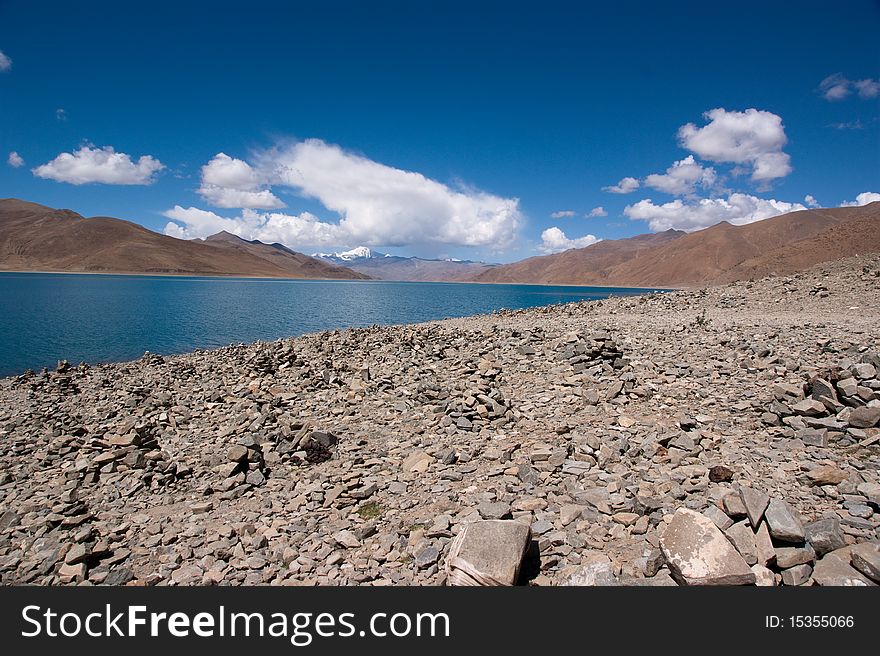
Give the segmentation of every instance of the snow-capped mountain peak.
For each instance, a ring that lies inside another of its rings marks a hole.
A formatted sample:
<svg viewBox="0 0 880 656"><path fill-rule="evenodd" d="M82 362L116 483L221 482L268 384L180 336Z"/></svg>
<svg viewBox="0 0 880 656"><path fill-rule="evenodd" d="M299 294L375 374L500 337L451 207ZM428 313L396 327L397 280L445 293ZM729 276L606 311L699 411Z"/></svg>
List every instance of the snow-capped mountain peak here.
<svg viewBox="0 0 880 656"><path fill-rule="evenodd" d="M327 259L331 259L345 261L350 261L360 259L369 259L382 256L378 253L374 253L370 248L363 246L359 246L347 251L331 253L315 253L311 256Z"/></svg>
<svg viewBox="0 0 880 656"><path fill-rule="evenodd" d="M373 254L370 248L362 246L360 246L341 253L337 253L336 256L342 259L368 258L372 258Z"/></svg>

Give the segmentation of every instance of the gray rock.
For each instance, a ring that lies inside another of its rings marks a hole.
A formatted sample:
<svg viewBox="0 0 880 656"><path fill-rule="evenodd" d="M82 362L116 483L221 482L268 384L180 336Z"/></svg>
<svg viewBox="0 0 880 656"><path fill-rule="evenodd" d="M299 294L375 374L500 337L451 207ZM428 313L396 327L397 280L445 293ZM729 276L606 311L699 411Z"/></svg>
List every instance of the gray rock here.
<svg viewBox="0 0 880 656"><path fill-rule="evenodd" d="M813 573L813 580L824 586L875 586L873 582L850 565L852 547L845 547L826 554L817 561Z"/></svg>
<svg viewBox="0 0 880 656"><path fill-rule="evenodd" d="M484 520L465 524L450 546L445 565L447 574L447 584L453 586L484 586L513 585L517 580L524 555L528 546L531 532L529 526L521 522L510 520Z"/></svg>
<svg viewBox="0 0 880 656"><path fill-rule="evenodd" d="M849 425L859 428L868 428L876 426L880 420L880 407L861 406L852 410L849 416L848 421Z"/></svg>
<svg viewBox="0 0 880 656"><path fill-rule="evenodd" d="M267 481L264 475L259 469L255 469L248 473L245 479L247 483L256 487L263 485Z"/></svg>
<svg viewBox="0 0 880 656"><path fill-rule="evenodd" d="M432 545L421 550L415 557L415 564L418 569L425 569L437 562L439 555L437 548Z"/></svg>
<svg viewBox="0 0 880 656"><path fill-rule="evenodd" d="M792 412L798 415L807 416L817 416L825 413L826 411L824 404L813 399L805 399L795 404L791 405Z"/></svg>
<svg viewBox="0 0 880 656"><path fill-rule="evenodd" d="M727 514L714 505L711 505L705 509L702 514L704 515L714 522L719 529L724 530L732 526L734 522Z"/></svg>
<svg viewBox="0 0 880 656"><path fill-rule="evenodd" d="M775 574L768 568L760 564L754 564L751 568L755 576L755 585L765 587L771 587L776 585Z"/></svg>
<svg viewBox="0 0 880 656"><path fill-rule="evenodd" d="M813 381L811 393L811 398L818 401L821 401L823 397L837 401L837 396L831 383L824 379L818 378Z"/></svg>
<svg viewBox="0 0 880 656"><path fill-rule="evenodd" d="M484 502L479 505L477 509L481 517L486 520L499 519L506 519L510 517L511 509L510 505L505 502Z"/></svg>
<svg viewBox="0 0 880 656"><path fill-rule="evenodd" d="M794 567L798 565L811 563L815 561L816 554L812 547L808 546L804 547L778 547L775 549L776 555L776 565L782 569L786 569Z"/></svg>
<svg viewBox="0 0 880 656"><path fill-rule="evenodd" d="M864 543L853 546L851 552L851 563L853 567L876 583L880 583L880 545L873 543Z"/></svg>
<svg viewBox="0 0 880 656"><path fill-rule="evenodd" d="M765 512L764 517L767 523L769 532L774 539L790 543L802 543L805 538L804 528L798 515L786 502L776 499L771 499Z"/></svg>
<svg viewBox="0 0 880 656"><path fill-rule="evenodd" d="M604 562L594 562L589 564L577 567L570 573L566 573L558 585L566 587L599 586L615 586L619 585L611 564Z"/></svg>
<svg viewBox="0 0 880 656"><path fill-rule="evenodd" d="M769 567L775 563L776 553L767 525L766 521L762 521L755 533L755 538L757 554L757 564Z"/></svg>
<svg viewBox="0 0 880 656"><path fill-rule="evenodd" d="M751 526L758 527L771 498L766 493L744 486L740 486L739 491L741 500L743 504Z"/></svg>
<svg viewBox="0 0 880 656"><path fill-rule="evenodd" d="M745 585L754 583L756 577L746 562L715 524L708 518L692 510L682 508L677 511L660 539L660 547L674 578L684 585Z"/></svg>
<svg viewBox="0 0 880 656"><path fill-rule="evenodd" d="M782 572L782 584L788 586L797 586L802 585L808 581L814 569L808 564L799 564Z"/></svg>
<svg viewBox="0 0 880 656"><path fill-rule="evenodd" d="M735 524L724 531L725 534L749 566L757 563L757 549L754 532L746 521L742 521Z"/></svg>
<svg viewBox="0 0 880 656"><path fill-rule="evenodd" d="M817 557L821 557L828 553L846 546L845 538L837 517L830 517L811 522L804 527L805 538L810 544L815 551Z"/></svg>

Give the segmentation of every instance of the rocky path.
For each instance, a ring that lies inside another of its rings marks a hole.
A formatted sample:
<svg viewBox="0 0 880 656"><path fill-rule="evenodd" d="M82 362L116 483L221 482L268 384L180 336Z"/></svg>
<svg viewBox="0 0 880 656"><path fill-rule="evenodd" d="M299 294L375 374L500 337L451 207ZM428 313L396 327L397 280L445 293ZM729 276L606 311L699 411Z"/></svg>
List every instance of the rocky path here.
<svg viewBox="0 0 880 656"><path fill-rule="evenodd" d="M504 520L528 525L525 558L517 566L520 583L668 585L677 583L870 584L877 582L880 494L880 256L838 262L800 275L698 290L547 307L417 325L346 330L169 357L147 355L135 362L90 367L61 364L57 370L0 381L0 582L7 584L443 584L454 538L475 521Z"/></svg>

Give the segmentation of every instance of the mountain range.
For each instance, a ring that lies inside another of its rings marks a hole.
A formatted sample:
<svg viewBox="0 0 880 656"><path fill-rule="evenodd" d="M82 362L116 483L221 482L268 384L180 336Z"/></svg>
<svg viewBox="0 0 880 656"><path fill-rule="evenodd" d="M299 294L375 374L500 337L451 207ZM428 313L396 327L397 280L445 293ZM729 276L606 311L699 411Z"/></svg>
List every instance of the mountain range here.
<svg viewBox="0 0 880 656"><path fill-rule="evenodd" d="M557 254L530 258L486 271L473 279L478 282L569 284L617 286L674 287L723 283L775 274L788 275L808 268L816 264L862 253L880 252L880 201L863 206L802 210L739 226L725 222L691 233L672 230L625 239L601 241L585 248L568 250Z"/></svg>
<svg viewBox="0 0 880 656"><path fill-rule="evenodd" d="M456 282L469 281L499 265L465 260L447 259L430 259L398 256L376 252L367 247L360 246L351 250L337 253L314 253L313 256L326 262L346 267L375 279L402 281L441 281Z"/></svg>
<svg viewBox="0 0 880 656"><path fill-rule="evenodd" d="M69 210L59 210L16 199L0 199L0 270L239 276L362 280L367 279L501 283L565 284L607 286L682 287L729 282L771 275L790 275L819 263L863 253L880 252L880 201L857 207L802 210L739 226L725 222L691 233L674 230L622 239L601 241L587 247L501 265L478 262L394 256L359 247L349 251L305 255L280 244L246 240L224 231L202 240L183 240L156 233L135 223L108 217L85 218Z"/></svg>
<svg viewBox="0 0 880 656"><path fill-rule="evenodd" d="M108 217L85 218L69 210L58 210L16 199L0 199L0 271L27 271L160 274L332 279L367 279L365 275L294 251L280 244L265 244L258 241L247 241L223 231L204 240L181 240L154 232L135 223Z"/></svg>

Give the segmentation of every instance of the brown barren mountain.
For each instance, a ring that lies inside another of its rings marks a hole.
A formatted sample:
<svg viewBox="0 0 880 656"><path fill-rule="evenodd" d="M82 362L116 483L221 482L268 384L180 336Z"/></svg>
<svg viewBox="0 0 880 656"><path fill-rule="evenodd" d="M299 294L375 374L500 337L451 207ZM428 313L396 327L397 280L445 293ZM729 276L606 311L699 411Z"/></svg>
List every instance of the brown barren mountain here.
<svg viewBox="0 0 880 656"><path fill-rule="evenodd" d="M365 275L309 257L281 246L245 241L223 232L204 241L182 240L156 233L135 223L108 217L85 218L69 210L58 210L16 199L0 199L0 271L27 271L196 275L331 279L367 279Z"/></svg>
<svg viewBox="0 0 880 656"><path fill-rule="evenodd" d="M477 282L518 282L529 283L640 286L685 286L728 282L772 274L785 275L804 270L816 264L858 254L880 252L880 201L863 206L798 211L737 227L726 222L689 234L673 231L618 240L606 240L582 249L574 249L553 255L533 258L487 271L476 278Z"/></svg>

